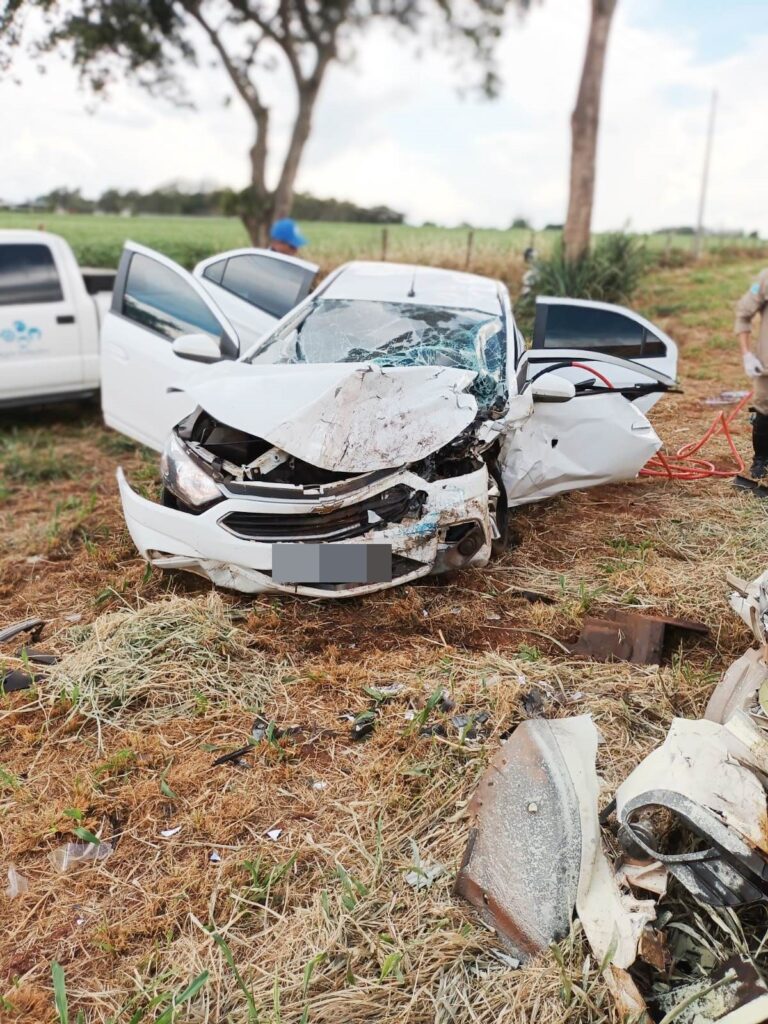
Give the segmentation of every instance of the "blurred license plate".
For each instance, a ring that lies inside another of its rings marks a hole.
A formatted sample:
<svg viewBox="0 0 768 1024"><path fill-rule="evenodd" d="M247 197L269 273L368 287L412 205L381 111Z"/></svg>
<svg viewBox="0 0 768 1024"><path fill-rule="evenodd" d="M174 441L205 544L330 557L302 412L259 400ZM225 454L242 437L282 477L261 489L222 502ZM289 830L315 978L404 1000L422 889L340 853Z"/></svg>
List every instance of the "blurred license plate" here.
<svg viewBox="0 0 768 1024"><path fill-rule="evenodd" d="M389 544L280 543L272 545L272 577L275 582L292 584L373 583L391 582L392 578L392 550Z"/></svg>

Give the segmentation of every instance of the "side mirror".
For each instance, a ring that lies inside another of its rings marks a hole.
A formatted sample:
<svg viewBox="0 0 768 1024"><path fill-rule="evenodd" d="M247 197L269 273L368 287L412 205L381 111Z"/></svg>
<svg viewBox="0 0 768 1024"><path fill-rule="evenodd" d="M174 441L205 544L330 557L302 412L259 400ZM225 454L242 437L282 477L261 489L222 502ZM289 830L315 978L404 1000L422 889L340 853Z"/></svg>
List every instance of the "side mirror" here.
<svg viewBox="0 0 768 1024"><path fill-rule="evenodd" d="M547 372L532 383L531 388L534 401L543 402L567 402L574 398L576 393L575 386L573 382L553 372Z"/></svg>
<svg viewBox="0 0 768 1024"><path fill-rule="evenodd" d="M221 361L222 355L219 345L210 335L199 333L183 335L175 339L172 345L174 354L182 358L197 362L208 364Z"/></svg>

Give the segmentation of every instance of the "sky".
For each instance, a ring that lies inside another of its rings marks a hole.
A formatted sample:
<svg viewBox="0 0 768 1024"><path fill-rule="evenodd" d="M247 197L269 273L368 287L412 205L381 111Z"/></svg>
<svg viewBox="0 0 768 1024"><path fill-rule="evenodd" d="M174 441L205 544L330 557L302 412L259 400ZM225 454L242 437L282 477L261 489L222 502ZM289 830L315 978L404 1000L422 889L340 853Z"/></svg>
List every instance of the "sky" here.
<svg viewBox="0 0 768 1024"><path fill-rule="evenodd" d="M504 227L520 215L537 227L563 221L566 207L571 117L587 33L589 0L542 0L523 21L511 17L497 54L504 86L494 102L460 95L453 60L434 52L415 52L413 46L380 27L365 34L350 65L332 67L324 84L297 184L300 189L366 204L385 203L405 212L409 221ZM598 231L626 227L639 231L695 223L710 99L718 90L716 126L705 221L710 228L757 230L768 237L768 3L756 0L619 0L609 46L598 157L594 226ZM30 57L18 57L14 78L0 81L0 127L3 139L0 198L17 202L59 186L80 187L85 196L95 196L108 187L149 189L176 180L244 187L253 127L236 99L226 105L227 80L208 60L188 75L195 110L175 107L124 81L113 88L107 101L96 105L65 60L46 57L43 75ZM278 73L267 84L274 109L276 153L285 140L291 114L290 83Z"/></svg>

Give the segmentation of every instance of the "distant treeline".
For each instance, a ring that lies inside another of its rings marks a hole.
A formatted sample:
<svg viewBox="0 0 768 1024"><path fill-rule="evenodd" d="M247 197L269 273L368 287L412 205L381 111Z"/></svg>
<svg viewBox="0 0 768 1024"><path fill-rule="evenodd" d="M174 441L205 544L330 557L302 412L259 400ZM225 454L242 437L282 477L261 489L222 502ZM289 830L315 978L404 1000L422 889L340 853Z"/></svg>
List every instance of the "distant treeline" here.
<svg viewBox="0 0 768 1024"><path fill-rule="evenodd" d="M64 211L73 213L146 214L198 216L231 214L236 208L237 193L230 189L218 188L193 190L173 184L144 193L134 190L124 191L109 189L96 199L88 199L78 190L59 188L15 208L49 212ZM404 214L384 205L363 207L349 201L319 198L308 193L297 193L294 199L292 215L297 219L388 224L398 224L404 222Z"/></svg>

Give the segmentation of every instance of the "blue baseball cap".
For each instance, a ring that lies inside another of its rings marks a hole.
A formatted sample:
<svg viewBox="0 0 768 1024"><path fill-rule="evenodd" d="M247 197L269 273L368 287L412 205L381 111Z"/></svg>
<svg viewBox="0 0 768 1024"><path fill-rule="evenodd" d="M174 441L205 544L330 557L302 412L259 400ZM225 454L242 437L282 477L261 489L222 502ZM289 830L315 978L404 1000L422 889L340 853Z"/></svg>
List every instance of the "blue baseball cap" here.
<svg viewBox="0 0 768 1024"><path fill-rule="evenodd" d="M297 249L307 244L307 240L300 232L295 222L292 218L284 218L275 222L272 226L270 233L270 237L273 241L277 241L293 247Z"/></svg>

